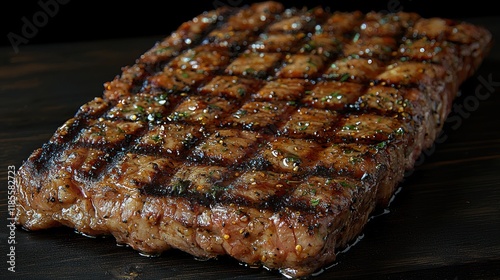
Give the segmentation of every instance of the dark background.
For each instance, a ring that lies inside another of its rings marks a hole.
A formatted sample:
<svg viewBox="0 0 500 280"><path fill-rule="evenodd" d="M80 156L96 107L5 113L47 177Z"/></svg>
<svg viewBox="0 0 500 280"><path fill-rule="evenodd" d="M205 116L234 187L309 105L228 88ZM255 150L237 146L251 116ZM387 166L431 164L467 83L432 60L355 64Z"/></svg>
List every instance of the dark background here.
<svg viewBox="0 0 500 280"><path fill-rule="evenodd" d="M3 48L0 48L0 97L5 98L0 104L0 177L3 183L0 192L0 279L40 280L69 279L95 279L234 280L239 279L286 280L279 275L258 269L249 269L228 258L202 262L174 249L157 258L146 258L129 248L118 247L112 238L89 238L64 228L35 232L16 231L16 274L7 271L7 237L10 233L7 227L7 165L19 166L32 152L50 138L57 127L74 114L80 105L102 94L103 84L120 72L120 67L130 63L153 43L153 38L167 35L183 22L218 4L247 4L251 1L195 1L181 0L177 8L165 1L160 5L148 0L134 2L102 1L100 5L90 1L72 0L67 5L60 5L58 13L49 19L17 54L13 53L7 38L9 32L20 34L24 17L31 19L41 9L36 1L18 0L15 5L4 0L0 6L0 25ZM364 230L362 240L354 246L332 267L311 280L498 280L500 273L500 128L498 113L500 101L500 45L496 45L475 76L465 83L455 104L467 108L464 114L454 110L454 117L461 116L462 124L457 129L452 122L445 127L446 140L425 153L412 175L402 182L400 191L386 214L376 217ZM475 18L472 22L488 26L496 39L500 37L499 10L483 0L436 7L437 1L400 0L404 11L413 11L428 17ZM390 1L353 2L349 0L325 1L333 10L388 10ZM465 101L479 101L477 89L490 97L471 104ZM304 6L305 1L287 1L286 6ZM306 1L309 7L318 5L320 1ZM71 44L56 44L71 41L90 41ZM128 37L122 40L97 40Z"/></svg>
<svg viewBox="0 0 500 280"><path fill-rule="evenodd" d="M56 0L33 0L31 1L19 1L3 2L0 9L2 46L11 46L8 34L16 34L26 39L25 43L20 44L19 48L29 44L51 43L148 36L160 36L167 35L182 23L205 11L222 5L235 6L240 6L258 1L244 0L213 0L203 1L199 0L163 1L142 0L124 1L112 0L108 1ZM435 16L453 18L464 18L500 15L499 9L494 8L492 2L484 0L478 0L452 4L434 0L395 0L373 1L322 1L312 0L310 1L289 1L283 2L286 7L298 6L296 7L323 5L328 7L332 10L340 10L345 11L360 10L365 12L375 10L375 11L401 9L405 11L417 12L426 17ZM26 24L23 17L34 24L34 15L40 23L29 39L22 34L23 28ZM51 16L44 12L40 3L46 3L54 11ZM59 7L54 10L54 2Z"/></svg>

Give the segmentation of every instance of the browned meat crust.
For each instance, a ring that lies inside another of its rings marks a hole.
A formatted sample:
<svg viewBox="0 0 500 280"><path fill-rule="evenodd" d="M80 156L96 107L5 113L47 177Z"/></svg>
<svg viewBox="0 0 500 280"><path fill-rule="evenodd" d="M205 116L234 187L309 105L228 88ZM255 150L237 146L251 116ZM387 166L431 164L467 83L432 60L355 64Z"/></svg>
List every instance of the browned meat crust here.
<svg viewBox="0 0 500 280"><path fill-rule="evenodd" d="M82 106L75 116L60 127L49 141L31 155L19 169L17 189L19 206L16 215L17 224L31 231L64 225L89 235L113 235L116 240L146 254L158 254L173 247L205 259L227 254L244 263L264 266L291 277L307 276L335 260L337 252L357 238L375 208L386 207L405 171L411 168L422 150L430 146L441 129L461 83L473 74L488 52L491 44L491 34L483 28L466 23L437 18L422 18L417 14L401 12L395 14L328 12L320 7L309 9L286 9L277 2L264 2L241 8L222 8L204 13L183 24L169 36L156 44L105 86L104 94Z"/></svg>

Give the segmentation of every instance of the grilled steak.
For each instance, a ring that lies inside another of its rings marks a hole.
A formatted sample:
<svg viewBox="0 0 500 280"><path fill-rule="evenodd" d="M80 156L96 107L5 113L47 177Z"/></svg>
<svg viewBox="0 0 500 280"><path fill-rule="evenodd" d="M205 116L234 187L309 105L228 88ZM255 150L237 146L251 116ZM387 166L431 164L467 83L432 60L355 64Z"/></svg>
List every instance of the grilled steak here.
<svg viewBox="0 0 500 280"><path fill-rule="evenodd" d="M481 27L443 18L424 18L415 13L331 12L322 8L287 8L276 2L262 2L239 8L221 8L204 13L186 22L128 66L113 80L106 83L103 94L80 107L73 117L58 128L54 135L25 161L18 172L16 222L30 231L65 225L87 235L107 235L145 254L154 255L173 248L204 258L228 255L244 263L263 266L289 277L306 277L335 260L337 252L355 240L375 210L387 206L406 170L411 169L422 150L430 147L442 128L460 86L480 65L491 47L491 34Z"/></svg>

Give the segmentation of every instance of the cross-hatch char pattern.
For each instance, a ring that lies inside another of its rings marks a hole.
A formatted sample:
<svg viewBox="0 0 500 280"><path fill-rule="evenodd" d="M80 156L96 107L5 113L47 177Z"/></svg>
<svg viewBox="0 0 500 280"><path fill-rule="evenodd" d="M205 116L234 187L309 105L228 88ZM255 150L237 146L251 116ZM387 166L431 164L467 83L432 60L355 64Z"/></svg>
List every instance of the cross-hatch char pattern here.
<svg viewBox="0 0 500 280"><path fill-rule="evenodd" d="M399 12L394 14L329 11L320 7L310 9L287 8L276 2L263 2L240 8L221 8L206 12L185 23L141 56L113 80L106 83L103 95L83 105L74 116L58 129L51 139L32 154L19 171L17 223L30 230L66 225L88 235L112 235L121 243L148 254L157 254L174 247L200 257L213 257L226 254L248 264L264 266L291 277L307 276L335 260L337 249L344 248L359 235L371 214L379 207L386 207L405 171L411 168L422 150L430 146L440 131L461 83L473 74L489 50L491 35L487 30L467 23L438 18L423 18L412 12Z"/></svg>

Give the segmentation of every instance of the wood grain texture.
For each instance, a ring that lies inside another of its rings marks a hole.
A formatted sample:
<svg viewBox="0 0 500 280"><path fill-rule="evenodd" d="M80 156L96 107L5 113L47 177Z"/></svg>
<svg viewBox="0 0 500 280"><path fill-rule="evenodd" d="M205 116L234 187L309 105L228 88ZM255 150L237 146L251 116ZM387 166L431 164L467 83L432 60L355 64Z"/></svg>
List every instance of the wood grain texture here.
<svg viewBox="0 0 500 280"><path fill-rule="evenodd" d="M500 46L495 44L493 50L476 74L465 83L444 131L433 149L425 151L415 170L406 178L386 213L372 219L368 224L360 241L340 257L335 265L312 279L498 279L500 272L500 124L498 114L500 103ZM7 272L8 235L7 220L7 167L11 165L19 167L34 149L42 145L62 123L74 114L79 106L102 93L102 84L119 73L121 67L130 64L159 38L147 37L130 39L61 44L27 46L16 55L9 47L0 49L0 150L2 186L0 193L0 279L283 279L281 275L261 269L247 268L227 258L205 261L195 260L187 254L174 250L154 258L143 257L131 249L117 246L112 238L88 238L65 228L36 232L16 231L16 273ZM495 39L500 37L500 22L495 18L469 18L469 22L484 25L492 31Z"/></svg>

